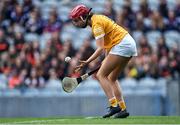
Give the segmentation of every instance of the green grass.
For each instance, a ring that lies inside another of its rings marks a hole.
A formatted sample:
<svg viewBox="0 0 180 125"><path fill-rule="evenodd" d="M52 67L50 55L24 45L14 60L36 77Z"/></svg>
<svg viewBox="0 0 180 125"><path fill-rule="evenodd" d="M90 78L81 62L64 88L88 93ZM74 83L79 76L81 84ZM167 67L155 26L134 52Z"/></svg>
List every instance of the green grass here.
<svg viewBox="0 0 180 125"><path fill-rule="evenodd" d="M113 119L111 118L105 119L97 117L69 117L51 118L0 118L0 124L180 124L180 116L132 116L125 119Z"/></svg>

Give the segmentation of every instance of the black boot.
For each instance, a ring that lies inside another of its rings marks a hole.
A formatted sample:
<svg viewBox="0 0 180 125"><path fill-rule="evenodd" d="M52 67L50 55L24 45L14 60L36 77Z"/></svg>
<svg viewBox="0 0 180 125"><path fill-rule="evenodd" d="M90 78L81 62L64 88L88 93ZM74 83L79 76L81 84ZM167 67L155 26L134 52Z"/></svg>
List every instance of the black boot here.
<svg viewBox="0 0 180 125"><path fill-rule="evenodd" d="M109 110L103 117L103 118L107 118L110 117L115 114L121 111L120 107L119 106L115 107L110 106L109 108L108 106Z"/></svg>
<svg viewBox="0 0 180 125"><path fill-rule="evenodd" d="M128 113L126 109L124 110L119 112L113 117L116 118L125 118L129 116L129 111Z"/></svg>

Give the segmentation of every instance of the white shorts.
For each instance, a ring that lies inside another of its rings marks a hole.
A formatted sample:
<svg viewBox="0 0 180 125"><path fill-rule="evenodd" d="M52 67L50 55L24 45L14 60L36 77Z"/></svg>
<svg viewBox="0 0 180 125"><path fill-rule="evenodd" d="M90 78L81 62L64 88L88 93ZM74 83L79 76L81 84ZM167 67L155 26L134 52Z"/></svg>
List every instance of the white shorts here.
<svg viewBox="0 0 180 125"><path fill-rule="evenodd" d="M128 57L137 56L138 54L137 55L137 50L135 40L130 36L132 35L128 34L122 39L122 41L116 45L112 47L109 53L109 54L120 55L118 56Z"/></svg>

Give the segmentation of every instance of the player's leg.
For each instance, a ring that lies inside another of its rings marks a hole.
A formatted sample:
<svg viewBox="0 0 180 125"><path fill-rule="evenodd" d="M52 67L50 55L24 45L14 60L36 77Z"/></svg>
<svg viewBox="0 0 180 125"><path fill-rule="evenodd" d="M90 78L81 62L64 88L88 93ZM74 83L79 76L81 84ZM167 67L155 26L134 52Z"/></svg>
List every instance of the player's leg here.
<svg viewBox="0 0 180 125"><path fill-rule="evenodd" d="M120 118L124 118L128 116L129 116L129 114L126 109L126 105L124 100L121 87L118 80L117 80L119 75L124 69L128 63L130 59L129 57L128 60L127 59L124 63L120 63L123 65L116 66L118 67L112 72L111 73L108 77L108 78L111 82L112 83L113 83L111 86L115 96L117 100L118 104L120 106L119 108L121 109L121 113L120 111L117 115L114 116ZM120 58L124 58L126 57L122 57Z"/></svg>
<svg viewBox="0 0 180 125"><path fill-rule="evenodd" d="M108 80L108 76L113 70L114 68L115 70L115 64L114 66L113 62L108 61L109 57L107 56L104 60L101 66L96 75L97 79L99 82L106 95L109 100L113 98L114 97L115 97L111 88L111 84L109 84Z"/></svg>
<svg viewBox="0 0 180 125"><path fill-rule="evenodd" d="M108 98L111 105L112 110L115 109L115 112L113 113L111 113L111 108L109 114L110 115L106 115L103 117L109 117L114 114L118 112L121 109L117 108L112 108L117 106L117 102L116 101L116 106L113 106L113 103L112 103L115 97L111 85L115 83L113 81L108 79L109 74L112 72L122 63L122 66L129 61L129 58L117 56L118 55L109 54L105 59L103 62L103 63L97 74L97 77L101 85L101 86L103 89Z"/></svg>
<svg viewBox="0 0 180 125"><path fill-rule="evenodd" d="M113 92L114 97L110 99L109 100L110 104L112 104L111 100L115 100L113 101L116 102L116 106L111 105L110 110L103 116L104 118L109 117L120 111L120 109L118 105L117 107L117 102L119 103L120 107L124 110L126 107L122 94L122 92L117 80L120 73L121 72L122 72L124 68L127 64L130 59L130 58L118 56L116 55L111 55L110 58L111 61L108 62L110 62L115 61L119 63L117 63L111 64L115 66L114 70L108 75L108 80L109 82L107 83L111 84L111 89Z"/></svg>
<svg viewBox="0 0 180 125"><path fill-rule="evenodd" d="M119 83L118 78L119 74L123 71L126 66L131 58L132 57L126 58L128 57L120 57L122 56L118 57L121 59L119 60L122 60L120 64L121 65L117 65L116 69L111 72L108 77L108 79L114 84L111 84L112 89L115 96L118 102L124 102L122 91L122 90ZM126 106L123 106L124 104L122 106L120 105L122 110L125 109Z"/></svg>

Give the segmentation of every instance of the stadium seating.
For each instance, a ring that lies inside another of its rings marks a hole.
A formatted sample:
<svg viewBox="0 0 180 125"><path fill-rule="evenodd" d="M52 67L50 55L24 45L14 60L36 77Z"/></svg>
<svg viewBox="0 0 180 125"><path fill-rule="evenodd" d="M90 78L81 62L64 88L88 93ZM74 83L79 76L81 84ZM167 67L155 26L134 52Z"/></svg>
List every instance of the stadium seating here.
<svg viewBox="0 0 180 125"><path fill-rule="evenodd" d="M171 48L176 46L180 46L180 33L176 31L166 31L164 34L165 39L166 43L168 46L169 47Z"/></svg>
<svg viewBox="0 0 180 125"><path fill-rule="evenodd" d="M42 28L42 33L26 32L25 23L32 10L22 16L22 21L15 21L11 18L13 11L12 9L8 18L8 15L2 22L2 29L5 34L5 38L7 38L7 43L14 47L15 41L13 31L23 34L25 40L25 44L34 41L40 43L39 55L44 54L44 50L48 47L47 43L55 41L51 40L52 36L51 32L45 32L43 27L48 19L50 12L54 9L57 13L59 18L63 21L61 29L58 30L60 39L61 45L56 48L52 48L50 50L55 53L48 53L47 61L45 60L47 68L52 68L50 64L53 58L52 55L58 60L58 64L64 64L62 57L56 57L60 53L66 53L62 56L67 56L71 55L75 56L81 46L86 39L90 40L92 49L96 49L96 45L95 40L91 38L92 33L90 28L84 29L75 28L70 22L68 15L72 7L78 4L83 3L92 8L92 12L97 13L104 13L105 9L105 5L109 2L105 0L73 0L75 1L67 0L32 0L33 6L39 10ZM164 31L157 30L151 29L152 24L153 20L152 16L152 12L159 9L160 1L156 0L147 0L148 5L147 12L147 17L143 17L143 26L142 30L134 28L134 26L137 20L136 17L125 17L123 26L127 28L135 40L137 44L139 50L146 50L146 48L140 48L139 43L142 37L146 37L148 43L152 48L152 52L157 52L156 55L160 55L157 49L157 42L163 35L168 48L171 52L174 47L179 51L180 43L180 32L178 31L166 29L164 26ZM122 86L126 88L130 88L129 91L133 90L132 88L137 88L137 86L149 86L150 88L156 85L154 78L144 78L146 74L142 77L138 76L135 78L129 78L129 76L124 76L123 79L120 79ZM123 6L128 3L128 1L120 0L112 0L113 5L112 6L116 13L114 15L117 19L119 14L125 10L122 10ZM130 0L131 4L130 5L132 9L132 14L135 15L138 13L142 13L141 7L142 1L138 0ZM0 83L0 88L4 89L8 88L8 76L12 76L12 71L6 76L2 70L0 80L5 82ZM88 82L84 86L92 90L98 90L97 81L91 80L85 82ZM135 69L141 67L143 71L143 65L146 65L146 63L150 64L148 61L146 62L143 60L144 55L140 54L139 58L142 64L137 64L133 62ZM63 46L67 40L71 39L73 47L67 52L63 52ZM169 10L173 10L177 7L176 0L167 0L167 5ZM58 77L62 79L64 76L69 75L67 71L70 65L65 64L65 69L58 69L58 71L65 71L63 75ZM31 69L35 68L34 59L28 58L31 62L31 64L27 71L29 76ZM4 60L8 62L7 64L15 66L17 68L15 63L9 64L10 61L5 59L0 62L1 64ZM162 71L162 70L157 61L154 65L159 68L158 71ZM35 89L30 89L28 93L38 93ZM53 86L58 88L58 84L52 84L52 86L47 84L47 88ZM8 49L1 53L6 53L9 57L10 55ZM150 61L152 57L151 52L148 56ZM22 6L24 1L20 0L18 1ZM48 75L45 71L45 76L48 82ZM179 63L177 59L175 59L177 66L178 67ZM167 21L169 17L163 17L163 19ZM82 89L80 86L78 89L83 91L83 86L82 84ZM30 50L24 50L20 52L26 52ZM43 69L45 67L44 62L42 64ZM164 77L160 73L158 77ZM173 68L175 69L179 73L178 68ZM169 77L174 74L169 73ZM19 55L19 49L16 54ZM158 60L161 60L161 57L158 57ZM140 78L139 82L136 78ZM168 69L169 72L173 69ZM15 25L10 26L11 23ZM75 50L72 53L71 50ZM3 70L3 64L1 69ZM179 19L180 17L175 17ZM82 55L87 55L83 53ZM57 48L60 49L57 51ZM23 69L22 67L19 69ZM178 74L177 77L180 75Z"/></svg>
<svg viewBox="0 0 180 125"><path fill-rule="evenodd" d="M148 38L148 42L153 48L153 46L157 46L157 41L160 37L161 39L162 33L158 31L149 31L151 32L147 32L146 34L147 40Z"/></svg>

